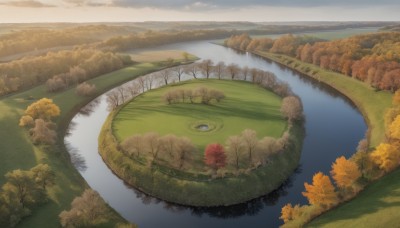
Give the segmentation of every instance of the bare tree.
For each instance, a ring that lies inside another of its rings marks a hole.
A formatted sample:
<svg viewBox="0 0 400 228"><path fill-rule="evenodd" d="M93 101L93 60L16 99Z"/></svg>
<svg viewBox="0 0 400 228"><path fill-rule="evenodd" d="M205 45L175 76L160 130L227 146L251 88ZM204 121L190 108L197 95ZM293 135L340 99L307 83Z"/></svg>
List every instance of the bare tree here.
<svg viewBox="0 0 400 228"><path fill-rule="evenodd" d="M206 76L207 80L209 78L212 71L213 65L213 61L209 59L205 59L207 60L203 60L199 65L201 71L204 76Z"/></svg>
<svg viewBox="0 0 400 228"><path fill-rule="evenodd" d="M160 138L160 142L163 153L164 152L170 156L166 159L170 160L173 160L174 156L174 152L177 150L178 144L178 137L174 135L170 134L168 135L166 135Z"/></svg>
<svg viewBox="0 0 400 228"><path fill-rule="evenodd" d="M170 69L164 69L166 70L162 70L160 73L160 74L164 81L165 85L168 85L169 79L171 75L171 73Z"/></svg>
<svg viewBox="0 0 400 228"><path fill-rule="evenodd" d="M184 72L184 68L183 67L179 65L179 66L174 67L173 70L175 73L177 77L179 82L181 81L181 77Z"/></svg>
<svg viewBox="0 0 400 228"><path fill-rule="evenodd" d="M106 95L107 98L106 98L108 105L108 107L112 110L116 108L120 105L122 104L121 101L119 92L115 90L109 91Z"/></svg>
<svg viewBox="0 0 400 228"><path fill-rule="evenodd" d="M196 78L197 80L197 74L198 74L200 70L198 64L194 63L186 66L184 72L187 74L191 74L195 80Z"/></svg>
<svg viewBox="0 0 400 228"><path fill-rule="evenodd" d="M121 104L124 104L126 100L127 94L127 88L126 90L125 86L120 86L116 88L116 91L118 91L120 99Z"/></svg>
<svg viewBox="0 0 400 228"><path fill-rule="evenodd" d="M226 66L224 62L220 61L221 62L217 62L219 63L215 65L213 69L214 69L215 75L218 77L219 81L222 77L226 69Z"/></svg>
<svg viewBox="0 0 400 228"><path fill-rule="evenodd" d="M250 68L249 68L246 66L242 68L241 71L243 78L244 81L247 81L247 78L250 72Z"/></svg>
<svg viewBox="0 0 400 228"><path fill-rule="evenodd" d="M298 120L302 118L303 116L303 109L302 104L299 98L295 96L288 96L283 99L281 109L282 114L287 118L288 118L289 122L291 122L294 120Z"/></svg>
<svg viewBox="0 0 400 228"><path fill-rule="evenodd" d="M55 143L57 134L56 133L53 129L55 127L53 123L44 121L43 119L36 119L35 121L35 125L30 131L32 139L32 141L36 144L53 144Z"/></svg>
<svg viewBox="0 0 400 228"><path fill-rule="evenodd" d="M146 133L143 137L145 143L146 143L148 151L152 158L152 162L155 162L158 158L161 144L160 141L160 137L158 133L152 132L148 132L150 133Z"/></svg>
<svg viewBox="0 0 400 228"><path fill-rule="evenodd" d="M180 169L182 169L184 165L184 163L188 161L191 157L191 156L196 150L195 146L194 145L189 138L183 137L181 138L180 138L178 143L178 147L175 152L176 154L176 158L179 170Z"/></svg>
<svg viewBox="0 0 400 228"><path fill-rule="evenodd" d="M145 92L146 84L146 80L145 76L142 76L137 79L137 80L142 91L143 94Z"/></svg>
<svg viewBox="0 0 400 228"><path fill-rule="evenodd" d="M252 82L255 83L256 83L258 78L260 77L261 71L255 68L251 68L250 70L250 74Z"/></svg>
<svg viewBox="0 0 400 228"><path fill-rule="evenodd" d="M191 90L185 90L185 96L189 99L191 103L194 103L194 96L195 98L193 91Z"/></svg>
<svg viewBox="0 0 400 228"><path fill-rule="evenodd" d="M238 171L239 168L239 162L242 155L244 151L244 146L243 142L242 137L238 136L232 136L230 137L229 137L226 143L227 146L228 156L235 166Z"/></svg>
<svg viewBox="0 0 400 228"><path fill-rule="evenodd" d="M149 74L151 75L147 75L145 81L146 79L146 86L147 90L151 90L152 89L155 82L156 76L155 74Z"/></svg>
<svg viewBox="0 0 400 228"><path fill-rule="evenodd" d="M122 142L121 146L123 150L127 152L129 156L135 156L137 159L143 151L144 149L143 141L143 137L140 135L136 134L127 138Z"/></svg>
<svg viewBox="0 0 400 228"><path fill-rule="evenodd" d="M249 157L249 161L252 162L252 154L255 149L256 149L258 142L257 135L256 131L249 129L245 129L241 134L245 147Z"/></svg>
<svg viewBox="0 0 400 228"><path fill-rule="evenodd" d="M127 88L127 89L129 93L131 98L132 98L139 94L140 92L140 85L136 82L135 81L131 83Z"/></svg>
<svg viewBox="0 0 400 228"><path fill-rule="evenodd" d="M238 73L239 73L240 69L238 65L236 64L232 64L234 63L230 64L227 67L227 71L228 71L230 75L232 80L234 80Z"/></svg>

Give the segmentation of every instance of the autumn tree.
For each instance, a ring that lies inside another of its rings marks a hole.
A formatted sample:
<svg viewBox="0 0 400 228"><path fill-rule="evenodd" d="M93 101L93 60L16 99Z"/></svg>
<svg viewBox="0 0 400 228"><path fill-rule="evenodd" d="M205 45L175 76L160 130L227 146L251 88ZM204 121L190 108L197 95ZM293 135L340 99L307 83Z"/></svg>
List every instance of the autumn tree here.
<svg viewBox="0 0 400 228"><path fill-rule="evenodd" d="M338 187L343 189L347 188L352 187L355 182L361 177L361 173L356 163L350 160L347 160L344 156L340 156L342 157L337 158L335 162L332 165L331 175L333 179Z"/></svg>
<svg viewBox="0 0 400 228"><path fill-rule="evenodd" d="M288 96L283 99L281 109L282 114L291 122L295 120L300 120L303 116L303 109L302 104L299 98L295 96Z"/></svg>
<svg viewBox="0 0 400 228"><path fill-rule="evenodd" d="M216 171L220 168L225 167L226 163L226 156L225 151L223 146L219 144L210 144L206 147L205 151L205 155L204 160L206 165L210 166L214 171Z"/></svg>
<svg viewBox="0 0 400 228"><path fill-rule="evenodd" d="M232 64L234 63L230 64L226 67L227 71L230 75L232 80L234 80L236 78L240 71L240 67L236 64Z"/></svg>
<svg viewBox="0 0 400 228"><path fill-rule="evenodd" d="M218 77L216 78L221 79L226 69L226 66L224 62L221 61L219 62L215 65L213 69L214 69L214 74Z"/></svg>
<svg viewBox="0 0 400 228"><path fill-rule="evenodd" d="M50 144L50 145L55 143L57 135L54 129L55 127L54 123L50 122L46 122L45 120L41 119L37 119L36 118L34 127L30 130L30 134L33 142L36 144Z"/></svg>
<svg viewBox="0 0 400 228"><path fill-rule="evenodd" d="M175 67L174 66L173 71L174 71L176 76L177 76L179 83L181 80L181 78L184 73L184 67L183 67L179 65Z"/></svg>
<svg viewBox="0 0 400 228"><path fill-rule="evenodd" d="M55 174L48 164L38 164L37 166L33 167L30 171L32 172L34 180L42 189L46 190L46 187L51 186L55 184Z"/></svg>
<svg viewBox="0 0 400 228"><path fill-rule="evenodd" d="M199 65L195 63L185 66L184 71L187 74L192 75L194 79L197 79L197 75L199 74L200 70Z"/></svg>
<svg viewBox="0 0 400 228"><path fill-rule="evenodd" d="M38 119L49 120L54 117L56 117L60 115L60 111L59 107L55 104L53 103L52 99L44 98L43 98L28 106L25 112L25 115L29 115L30 116L34 119Z"/></svg>
<svg viewBox="0 0 400 228"><path fill-rule="evenodd" d="M177 147L175 151L175 160L177 161L177 165L178 169L182 169L184 166L185 162L189 161L190 160L192 155L196 150L195 146L189 138L183 137L179 139L178 138Z"/></svg>
<svg viewBox="0 0 400 228"><path fill-rule="evenodd" d="M239 162L242 156L244 151L244 147L242 138L239 136L233 136L229 137L226 143L227 147L228 157L234 165L237 170L239 169Z"/></svg>
<svg viewBox="0 0 400 228"><path fill-rule="evenodd" d="M390 125L389 128L389 137L392 139L396 140L400 140L400 115L398 115Z"/></svg>
<svg viewBox="0 0 400 228"><path fill-rule="evenodd" d="M76 87L76 94L80 95L81 96L89 96L93 95L96 91L96 86L94 84L90 84L86 82L84 82L80 84Z"/></svg>
<svg viewBox="0 0 400 228"><path fill-rule="evenodd" d="M398 167L400 160L400 154L399 147L391 144L385 143L381 143L376 149L376 150L371 153L371 157L373 162L377 165L378 165L380 169L385 170L383 171L388 172L392 170L397 167Z"/></svg>
<svg viewBox="0 0 400 228"><path fill-rule="evenodd" d="M122 149L126 152L127 152L129 156L135 157L138 158L143 151L144 150L143 137L140 135L136 134L125 139L121 144Z"/></svg>
<svg viewBox="0 0 400 228"><path fill-rule="evenodd" d="M145 144L148 152L152 159L151 163L152 162L155 162L158 158L160 150L161 144L160 137L158 133L153 132L149 132L144 135L143 138Z"/></svg>
<svg viewBox="0 0 400 228"><path fill-rule="evenodd" d="M245 129L241 134L241 139L242 137L244 147L247 154L248 154L248 158L251 163L253 159L253 153L257 146L258 142L257 135L256 131L255 131L251 129Z"/></svg>
<svg viewBox="0 0 400 228"><path fill-rule="evenodd" d="M300 216L301 212L301 209L299 204L298 204L293 207L291 203L287 204L281 209L281 214L280 219L284 221L284 223L286 223L290 221L295 219Z"/></svg>
<svg viewBox="0 0 400 228"><path fill-rule="evenodd" d="M74 199L71 204L71 209L68 211L63 211L59 214L60 222L63 227L85 227L92 226L100 224L104 222L111 216L109 210L104 201L97 192L91 189L86 189L81 196Z"/></svg>
<svg viewBox="0 0 400 228"><path fill-rule="evenodd" d="M338 198L333 185L332 184L328 176L324 175L322 172L318 172L313 176L313 180L312 184L304 183L305 189L306 191L301 193L308 199L308 200L310 204L315 205L319 205L323 206L328 207L336 203Z"/></svg>
<svg viewBox="0 0 400 228"><path fill-rule="evenodd" d="M32 117L28 115L25 115L21 117L19 122L19 126L23 127L27 126L28 127L32 127L34 125L34 121Z"/></svg>

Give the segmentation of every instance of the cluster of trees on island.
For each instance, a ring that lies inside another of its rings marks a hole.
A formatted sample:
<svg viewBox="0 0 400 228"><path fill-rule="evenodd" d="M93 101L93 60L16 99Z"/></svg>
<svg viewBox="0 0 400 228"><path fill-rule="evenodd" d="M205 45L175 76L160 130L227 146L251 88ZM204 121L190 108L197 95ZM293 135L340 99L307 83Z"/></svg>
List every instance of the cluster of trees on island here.
<svg viewBox="0 0 400 228"><path fill-rule="evenodd" d="M380 144L373 150L369 152L368 141L365 139L361 140L357 148L357 152L351 158L347 159L343 156L336 159L332 166L330 173L333 180L336 186L332 183L330 177L320 172L316 173L313 177L311 184L305 182L305 192L302 194L307 198L310 205L298 205L287 204L282 209L281 219L287 224L301 227L315 217L343 202L345 202L354 197L369 183L396 169L400 164L400 91L397 91L393 98L393 106L386 116L387 127L386 140Z"/></svg>
<svg viewBox="0 0 400 228"><path fill-rule="evenodd" d="M177 89L171 90L167 92L163 95L162 99L169 104L178 103L182 103L189 102L193 104L194 103L199 102L203 104L208 104L212 101L215 100L216 102L220 102L221 100L225 98L225 96L223 92L218 90L212 89L210 89L206 87L200 87L194 90L190 89L185 90L181 89Z"/></svg>
<svg viewBox="0 0 400 228"><path fill-rule="evenodd" d="M235 35L225 41L225 45L238 49L252 52L257 51L266 51L274 53L287 55L308 63L311 63L325 69L337 72L361 80L378 89L388 90L393 92L400 88L400 80L398 76L400 73L400 48L399 50L400 34L397 32L384 32L371 34L354 36L349 38L330 41L322 41L316 38L305 36L286 35L274 40L268 38L252 39L247 34Z"/></svg>

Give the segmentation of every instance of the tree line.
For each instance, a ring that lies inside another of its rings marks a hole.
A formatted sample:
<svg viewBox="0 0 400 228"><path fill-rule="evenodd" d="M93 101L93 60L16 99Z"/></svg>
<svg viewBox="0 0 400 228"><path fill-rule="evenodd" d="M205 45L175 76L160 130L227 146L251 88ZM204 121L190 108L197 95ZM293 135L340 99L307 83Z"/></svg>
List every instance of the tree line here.
<svg viewBox="0 0 400 228"><path fill-rule="evenodd" d="M214 63L212 60L207 59L202 61L190 64L171 67L165 69L148 75L142 76L123 86L121 86L107 93L107 101L110 109L114 109L128 101L139 94L157 87L181 81L184 76L194 78L192 79L204 78L208 79L213 78L229 80L240 80L249 81L273 92L281 97L293 96L293 92L287 83L279 80L272 72L264 71L254 68L245 67L241 68L236 64L227 64L223 62ZM190 99L189 95L193 96L195 92L185 94L185 92L179 91L184 100ZM174 99L179 100L175 94L168 94L168 99L172 103ZM220 97L217 99L222 99L222 94L217 93L212 96ZM207 96L206 90L201 92Z"/></svg>
<svg viewBox="0 0 400 228"><path fill-rule="evenodd" d="M265 51L292 56L302 61L316 65L322 68L340 73L357 79L367 83L376 89L387 90L394 92L400 88L400 80L398 76L400 73L400 47L399 49L400 36L398 32L383 32L363 35L359 35L348 38L330 41L322 41L316 38L305 36L300 36L286 35L274 40L268 38L252 39L246 34L232 36L225 41L225 45L234 48L247 51Z"/></svg>
<svg viewBox="0 0 400 228"><path fill-rule="evenodd" d="M47 188L55 184L55 174L47 164L40 164L28 170L21 170L19 169L11 171L6 174L5 173L6 181L1 188L0 193L0 227L14 227L20 222L22 218L30 215L32 209L48 201Z"/></svg>
<svg viewBox="0 0 400 228"><path fill-rule="evenodd" d="M288 204L283 207L280 218L286 223L297 226L302 226L320 214L341 203L353 198L370 183L395 170L400 163L400 91L397 91L393 98L393 105L392 109L388 111L387 126L386 140L380 144L373 150L369 150L368 143L366 139L361 140L356 151L351 158L347 159L342 156L336 159L332 166L330 173L335 185L331 181L330 177L320 172L316 173L312 179L312 184L304 183L305 189L303 195L307 198L310 205L296 205Z"/></svg>
<svg viewBox="0 0 400 228"><path fill-rule="evenodd" d="M180 103L185 103L186 101L192 103L192 104L198 102L198 103L207 104L214 100L217 102L219 102L226 97L225 96L223 92L218 90L212 89L210 89L206 87L199 87L199 88L192 90L194 89L189 89L185 90L181 89L177 89L171 90L165 93L162 97L163 100L168 104Z"/></svg>
<svg viewBox="0 0 400 228"><path fill-rule="evenodd" d="M29 57L7 63L0 64L0 95L3 95L29 88L42 84L46 82L48 91L56 91L64 89L82 82L86 80L121 68L126 64L132 63L126 57L109 52L105 52L93 49L75 49L73 50L54 52L48 52L45 56Z"/></svg>

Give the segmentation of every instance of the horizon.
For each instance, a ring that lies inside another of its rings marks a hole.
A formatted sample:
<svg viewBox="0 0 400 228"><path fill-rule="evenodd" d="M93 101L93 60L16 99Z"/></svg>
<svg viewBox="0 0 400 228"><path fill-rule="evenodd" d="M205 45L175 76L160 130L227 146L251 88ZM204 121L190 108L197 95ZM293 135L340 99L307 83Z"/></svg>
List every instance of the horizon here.
<svg viewBox="0 0 400 228"><path fill-rule="evenodd" d="M400 4L394 0L384 0L377 2L370 0L364 1L354 0L329 2L325 0L320 1L312 0L287 0L278 2L270 0L265 1L257 0L250 0L246 2L221 0L214 1L208 0L195 1L187 0L177 0L169 1L153 0L149 1L139 0L57 0L53 1L47 0L0 0L0 9L2 13L0 17L0 23L81 23L129 22L164 21L176 22L183 21L198 21L221 22L234 21L263 22L291 22L300 21L304 22L319 21L323 22L334 21L338 22L347 21L400 21L400 16L398 12L400 8Z"/></svg>

